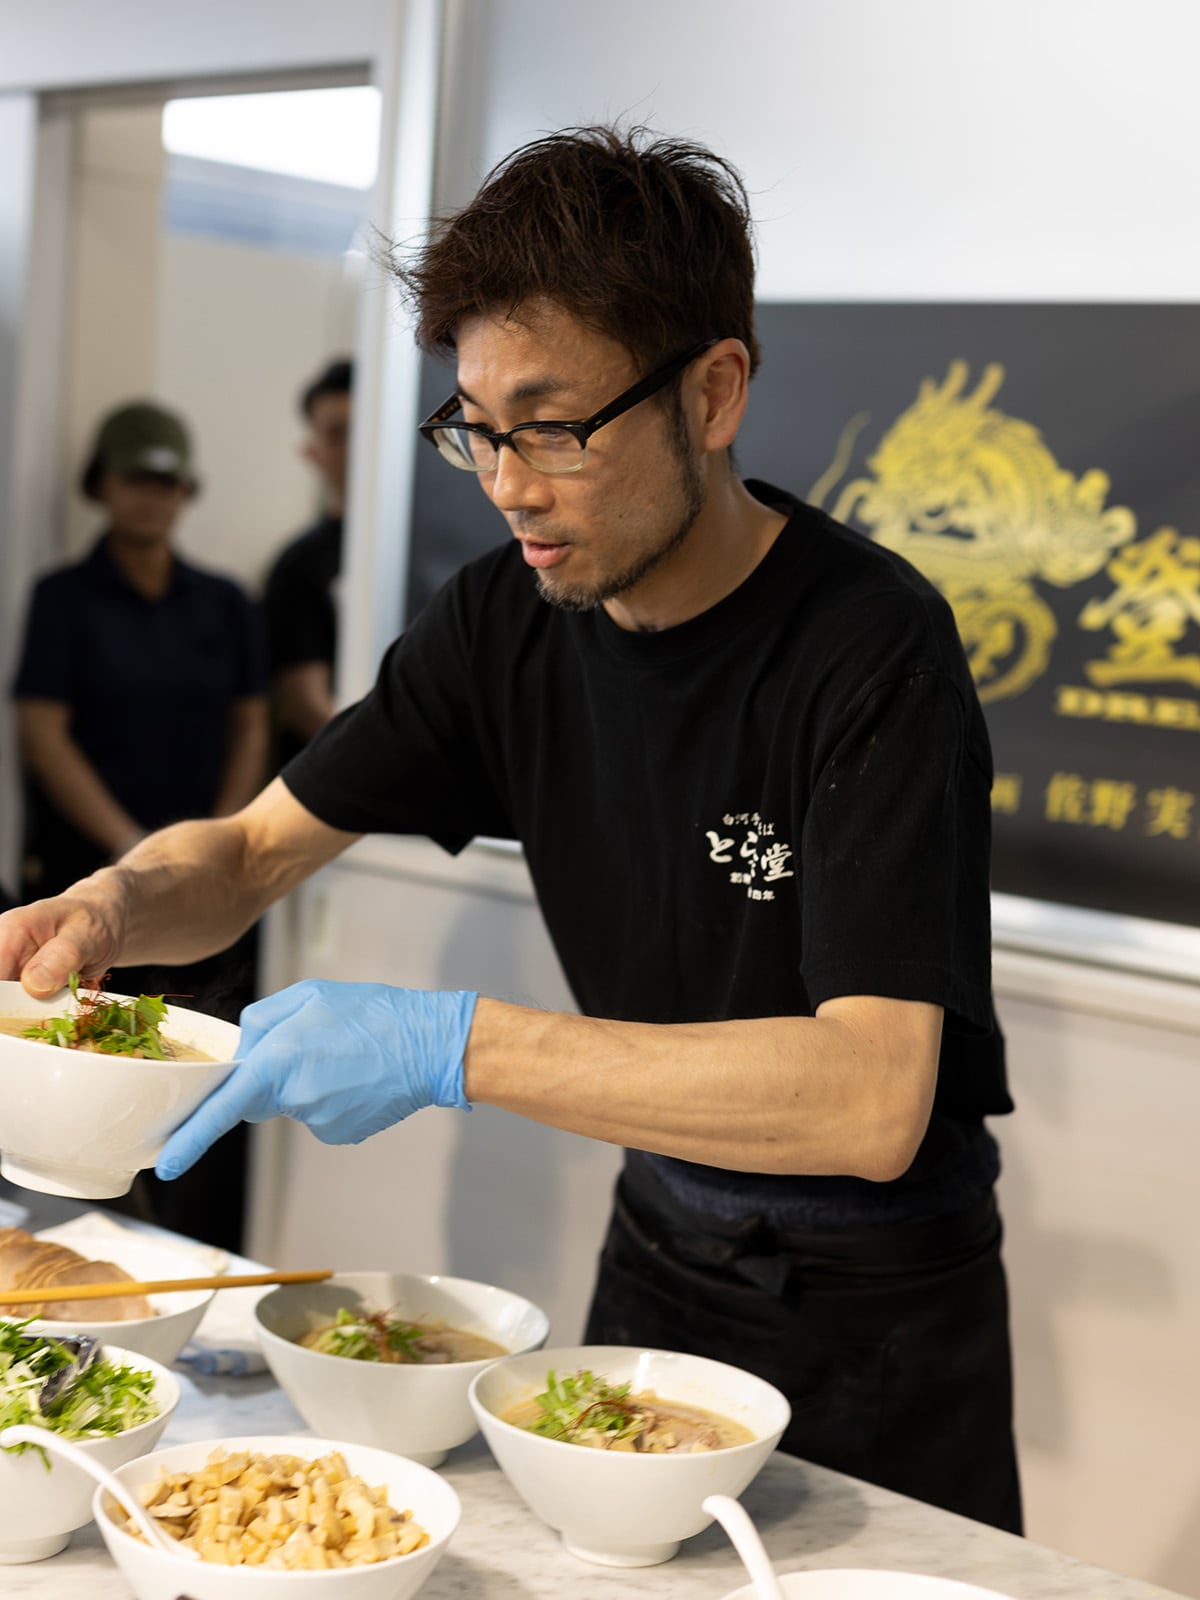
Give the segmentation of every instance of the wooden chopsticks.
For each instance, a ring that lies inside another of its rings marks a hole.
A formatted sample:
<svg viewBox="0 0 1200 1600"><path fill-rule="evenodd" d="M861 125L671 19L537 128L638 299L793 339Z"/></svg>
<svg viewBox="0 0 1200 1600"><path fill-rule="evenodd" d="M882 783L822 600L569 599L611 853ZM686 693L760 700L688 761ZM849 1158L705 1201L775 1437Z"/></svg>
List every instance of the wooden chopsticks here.
<svg viewBox="0 0 1200 1600"><path fill-rule="evenodd" d="M144 1295L185 1291L317 1282L329 1279L334 1273L330 1270L271 1272L257 1274L225 1275L102 1284L53 1284L15 1289L0 1289L0 1306L94 1299L112 1296Z"/></svg>

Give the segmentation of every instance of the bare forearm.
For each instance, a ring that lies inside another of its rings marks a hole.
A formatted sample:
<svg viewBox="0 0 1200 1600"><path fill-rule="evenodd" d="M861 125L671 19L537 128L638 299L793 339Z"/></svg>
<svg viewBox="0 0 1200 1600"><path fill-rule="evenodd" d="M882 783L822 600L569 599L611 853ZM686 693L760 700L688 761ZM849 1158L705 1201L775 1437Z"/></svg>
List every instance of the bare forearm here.
<svg viewBox="0 0 1200 1600"><path fill-rule="evenodd" d="M60 734L23 742L23 754L27 765L54 806L71 825L110 856L118 855L145 832L135 818L121 805L71 736Z"/></svg>
<svg viewBox="0 0 1200 1600"><path fill-rule="evenodd" d="M278 717L283 727L305 741L310 739L334 716L335 708L332 690L332 674L328 663L312 662L284 669L275 678L274 687Z"/></svg>
<svg viewBox="0 0 1200 1600"><path fill-rule="evenodd" d="M213 811L214 817L226 817L241 809L261 790L266 776L268 737L268 721L265 701L256 701L242 708L232 723L229 746Z"/></svg>
<svg viewBox="0 0 1200 1600"><path fill-rule="evenodd" d="M19 977L32 995L47 996L60 990L72 970L93 976L121 963L186 963L225 948L271 904L357 839L318 820L276 779L243 810L231 818L181 823L150 836L114 866L105 868L61 894L0 916L0 976Z"/></svg>
<svg viewBox="0 0 1200 1600"><path fill-rule="evenodd" d="M932 1099L941 1022L939 1007L879 1001L885 1007L904 1006L901 1029L886 1027L870 1003L832 1002L816 1017L673 1025L630 1024L535 1011L490 1000L479 1001L466 1056L466 1097L597 1139L705 1164L765 1173L847 1174L880 1180L898 1176L909 1164L926 1126Z"/></svg>
<svg viewBox="0 0 1200 1600"><path fill-rule="evenodd" d="M75 891L82 895L93 894L120 907L123 935L119 958L121 964L163 963L181 964L201 959L227 947L258 918L270 902L263 885L244 872L245 846L241 830L232 818L179 823L150 835L112 867L96 873Z"/></svg>

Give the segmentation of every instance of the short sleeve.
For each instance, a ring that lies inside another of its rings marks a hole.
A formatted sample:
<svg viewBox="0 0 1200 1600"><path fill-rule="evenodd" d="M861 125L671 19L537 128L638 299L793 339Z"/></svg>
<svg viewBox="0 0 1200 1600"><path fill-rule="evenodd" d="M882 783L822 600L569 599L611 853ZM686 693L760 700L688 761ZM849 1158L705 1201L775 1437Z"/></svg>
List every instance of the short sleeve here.
<svg viewBox="0 0 1200 1600"><path fill-rule="evenodd" d="M69 613L69 597L61 593L61 586L51 577L42 579L34 589L27 615L21 655L12 690L14 699L43 699L70 704L74 701L73 641L77 634Z"/></svg>
<svg viewBox="0 0 1200 1600"><path fill-rule="evenodd" d="M276 673L291 667L320 662L333 663L336 650L336 611L328 585L300 559L301 552L286 551L268 577L263 601L270 673Z"/></svg>
<svg viewBox="0 0 1200 1600"><path fill-rule="evenodd" d="M513 827L484 761L478 732L480 713L469 641L452 584L439 593L386 654L373 690L360 702L337 716L283 769L282 778L299 802L328 825L348 831L425 834L454 854L479 834L510 838Z"/></svg>
<svg viewBox="0 0 1200 1600"><path fill-rule="evenodd" d="M840 995L867 994L937 1003L947 1010L947 1026L990 1031L993 1025L990 995L990 762L985 743L978 749L960 693L946 674L928 670L877 686L865 695L815 780L802 835L803 977L813 1007Z"/></svg>

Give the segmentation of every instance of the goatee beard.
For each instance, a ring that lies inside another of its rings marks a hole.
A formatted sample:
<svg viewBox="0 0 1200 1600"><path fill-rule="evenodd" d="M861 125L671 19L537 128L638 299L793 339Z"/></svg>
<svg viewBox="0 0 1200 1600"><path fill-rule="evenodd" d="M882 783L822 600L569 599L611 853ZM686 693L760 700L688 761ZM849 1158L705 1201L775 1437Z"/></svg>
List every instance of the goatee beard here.
<svg viewBox="0 0 1200 1600"><path fill-rule="evenodd" d="M534 573L540 596L556 608L576 612L587 612L630 591L683 546L703 508L704 488L700 473L691 459L681 459L680 485L683 501L683 507L675 529L658 547L644 554L622 572L612 576L590 588L571 588L553 585L553 581L540 571Z"/></svg>

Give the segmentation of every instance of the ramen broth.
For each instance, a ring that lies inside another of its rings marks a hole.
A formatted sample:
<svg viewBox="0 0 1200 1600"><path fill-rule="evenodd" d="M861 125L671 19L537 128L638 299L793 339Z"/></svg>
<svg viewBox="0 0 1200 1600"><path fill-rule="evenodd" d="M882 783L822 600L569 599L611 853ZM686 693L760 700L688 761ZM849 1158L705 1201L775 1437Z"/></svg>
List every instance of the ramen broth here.
<svg viewBox="0 0 1200 1600"><path fill-rule="evenodd" d="M457 1328L435 1319L397 1319L385 1313L369 1313L360 1310L340 1313L341 1320L312 1329L295 1341L305 1347L346 1358L376 1361L385 1364L422 1364L435 1365L496 1359L510 1354L509 1350L493 1340L474 1332Z"/></svg>
<svg viewBox="0 0 1200 1600"><path fill-rule="evenodd" d="M175 1041L164 1035L160 1035L161 1042L166 1052L166 1059L189 1062L214 1062L217 1058L200 1051L193 1046ZM0 1016L0 1033L22 1037L26 1029L42 1020L36 1016ZM80 1053L93 1053L109 1055L125 1054L127 1059L157 1059L150 1057L122 1052L107 1052L87 1043L75 1046L59 1046L48 1040L29 1040L33 1042L48 1044L53 1048L65 1048Z"/></svg>
<svg viewBox="0 0 1200 1600"><path fill-rule="evenodd" d="M638 1425L622 1436L568 1426L558 1431L548 1425L546 1411L535 1396L500 1412L501 1419L517 1427L586 1447L647 1454L708 1452L753 1442L756 1435L744 1425L703 1408L678 1402L660 1400L652 1390L626 1394L621 1403Z"/></svg>

